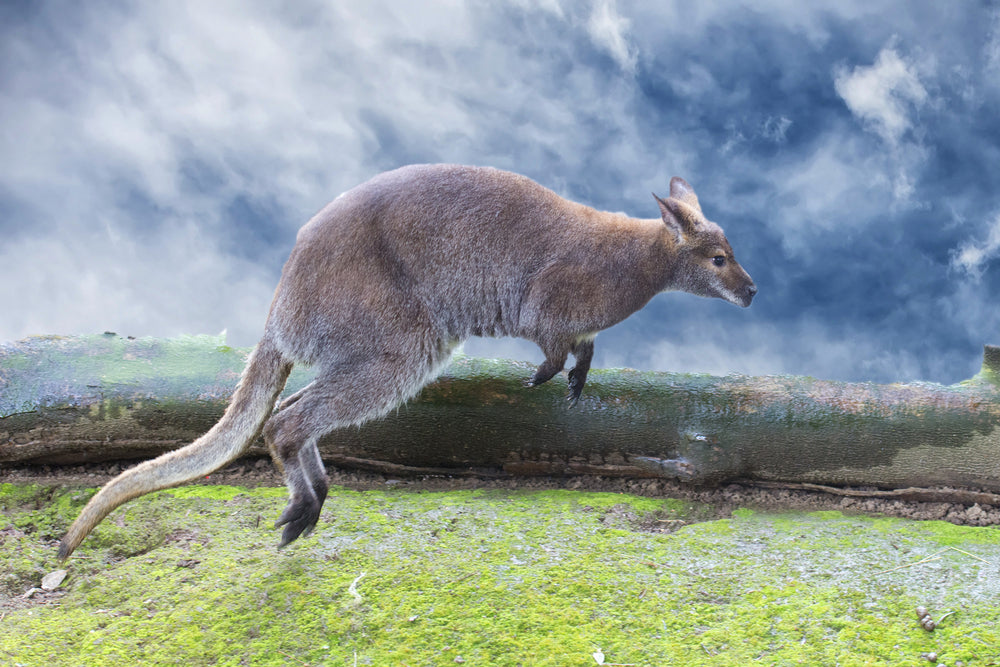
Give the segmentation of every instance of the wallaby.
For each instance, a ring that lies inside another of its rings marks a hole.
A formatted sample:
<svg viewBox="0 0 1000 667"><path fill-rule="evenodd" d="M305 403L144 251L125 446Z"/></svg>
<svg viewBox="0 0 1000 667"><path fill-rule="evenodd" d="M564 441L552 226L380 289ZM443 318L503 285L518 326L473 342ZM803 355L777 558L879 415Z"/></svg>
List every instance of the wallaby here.
<svg viewBox="0 0 1000 667"><path fill-rule="evenodd" d="M682 178L672 178L668 199L657 198L660 219L636 219L571 202L525 177L496 169L449 165L414 165L383 173L334 199L301 229L274 296L262 338L250 358L225 414L214 427L193 443L123 472L92 498L63 539L58 555L66 559L104 516L131 498L203 477L241 455L261 432L276 463L283 469L291 499L275 525L284 527L279 548L312 531L329 488L316 442L332 430L379 418L414 395L442 369L456 346L470 336L516 336L538 343L546 358L526 383L539 386L561 371L570 353L576 358L568 377L569 399L579 399L592 359L595 335L639 310L658 292L680 290L748 307L758 289L736 260L720 226L705 219L694 191ZM312 364L318 369L317 379L273 408L294 363Z"/></svg>

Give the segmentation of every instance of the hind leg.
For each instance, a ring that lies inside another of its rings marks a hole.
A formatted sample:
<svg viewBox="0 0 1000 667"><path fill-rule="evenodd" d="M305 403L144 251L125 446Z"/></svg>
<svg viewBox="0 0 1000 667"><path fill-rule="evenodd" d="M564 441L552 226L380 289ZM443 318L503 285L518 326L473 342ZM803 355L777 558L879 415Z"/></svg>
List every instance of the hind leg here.
<svg viewBox="0 0 1000 667"><path fill-rule="evenodd" d="M290 494L289 503L276 522L275 527L285 526L279 548L284 546L301 535L307 535L315 526L328 490L326 471L319 454L317 444L324 431L307 424L309 415L298 415L296 410L289 407L275 414L266 424L264 430L265 441L272 457L283 472ZM294 403L298 404L309 394L303 393Z"/></svg>
<svg viewBox="0 0 1000 667"><path fill-rule="evenodd" d="M309 384L281 401L277 409L280 411L290 406L296 402L311 388L314 383L310 382Z"/></svg>
<svg viewBox="0 0 1000 667"><path fill-rule="evenodd" d="M316 525L328 491L328 483L325 469L317 447L318 436L303 442L292 460L286 459L283 463L286 481L291 493L289 503L275 523L275 528L285 526L278 548L283 547L300 536L308 535Z"/></svg>
<svg viewBox="0 0 1000 667"><path fill-rule="evenodd" d="M336 428L360 424L383 415L414 394L430 379L445 349L439 346L432 354L382 354L376 359L341 365L323 371L315 381L299 393L268 421L264 433L268 447L283 468L290 495L289 503L277 521L276 527L284 526L279 548L312 531L317 522L328 488L326 473L317 446L319 439Z"/></svg>
<svg viewBox="0 0 1000 667"><path fill-rule="evenodd" d="M275 412L284 410L299 400L314 383L311 383L294 393L280 402ZM265 442L272 460L272 461L283 475L285 474L285 468L283 460L274 447L273 439L267 438L265 432Z"/></svg>

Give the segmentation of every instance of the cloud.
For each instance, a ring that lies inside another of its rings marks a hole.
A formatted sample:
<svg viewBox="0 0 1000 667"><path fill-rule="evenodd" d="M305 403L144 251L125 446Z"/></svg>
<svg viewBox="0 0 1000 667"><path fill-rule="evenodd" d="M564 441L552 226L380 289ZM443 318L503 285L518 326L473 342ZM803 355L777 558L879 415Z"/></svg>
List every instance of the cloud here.
<svg viewBox="0 0 1000 667"><path fill-rule="evenodd" d="M677 295L657 297L642 311L598 337L596 364L645 368L814 374L849 379L962 379L989 330L1000 255L993 226L971 234L954 220L995 220L1000 198L989 177L997 149L982 137L996 136L996 10L942 13L921 2L874 7L867 1L688 3L533 0L458 2L273 3L261 0L124 4L99 0L60 7L40 2L0 7L0 259L7 277L0 281L0 341L31 334L117 331L138 336L229 331L232 344L251 345L260 334L271 295L298 228L331 198L377 173L406 163L441 161L486 164L518 171L577 201L646 218L657 215L650 191L662 193L674 174L694 184L707 214L724 226L739 258L762 288L751 310ZM530 342L475 340L466 350L539 358Z"/></svg>
<svg viewBox="0 0 1000 667"><path fill-rule="evenodd" d="M760 129L760 133L764 138L777 143L782 143L786 141L786 136L789 129L793 123L791 119L784 116L768 116L761 125Z"/></svg>
<svg viewBox="0 0 1000 667"><path fill-rule="evenodd" d="M294 11L267 3L179 2L102 10L80 6L70 13L42 7L27 26L3 28L4 87L0 91L0 200L1 262L19 280L0 283L0 299L23 316L0 318L0 340L29 334L113 329L135 335L228 329L235 344L252 344L260 334L267 303L297 229L328 200L378 172L410 162L444 161L489 164L525 172L573 197L601 197L578 170L594 157L610 175L622 164L651 164L628 121L626 83L612 68L565 66L578 60L575 52L595 39L626 67L636 56L624 40L628 25L611 4L596 6L590 23L565 15L557 2L517 3L492 10L456 2L429 5L389 2L303 5ZM155 310L146 303L157 293L179 307ZM251 313L238 306L250 290L261 290ZM229 301L201 288L208 284L233 293Z"/></svg>
<svg viewBox="0 0 1000 667"><path fill-rule="evenodd" d="M559 0L508 0L509 4L518 8L524 11L531 11L537 9L550 13L561 18L565 16Z"/></svg>
<svg viewBox="0 0 1000 667"><path fill-rule="evenodd" d="M106 234L99 230L74 234L72 239L27 238L0 253L0 262L24 272L24 264L36 263L59 270L40 268L31 273L21 273L20 280L0 282L0 296L6 304L17 303L18 323L26 333L98 332L107 329L123 334L171 336L189 333L218 333L224 329L257 330L262 327L274 281L269 271L250 261L234 258L191 223L173 219L174 226L161 229L142 239ZM52 316L59 317L60 328L52 329ZM199 321L201 329L191 330L191 321Z"/></svg>
<svg viewBox="0 0 1000 667"><path fill-rule="evenodd" d="M953 267L972 277L977 278L981 277L985 265L1000 256L1000 213L997 213L987 227L986 239L979 241L967 241L960 245L952 254L951 263Z"/></svg>
<svg viewBox="0 0 1000 667"><path fill-rule="evenodd" d="M990 28L987 41L983 48L983 51L986 62L987 68L995 72L1000 70L1000 10L993 10L990 20Z"/></svg>
<svg viewBox="0 0 1000 667"><path fill-rule="evenodd" d="M767 172L769 199L758 204L766 214L766 224L776 232L784 250L789 256L811 261L830 250L830 245L861 234L891 207L894 200L893 188L894 162L882 152L871 153L864 141L843 131L832 131L814 145L808 155L799 155L793 160L773 165Z"/></svg>
<svg viewBox="0 0 1000 667"><path fill-rule="evenodd" d="M629 42L628 33L630 26L630 21L620 16L615 5L615 0L596 0L587 24L587 31L596 44L609 53L622 70L628 74L634 74L638 56L637 49Z"/></svg>
<svg viewBox="0 0 1000 667"><path fill-rule="evenodd" d="M912 128L911 111L918 109L928 100L928 94L913 68L904 61L893 48L886 47L881 50L872 66L858 66L849 72L844 68L838 68L835 72L835 88L852 112L889 144L894 146L899 143L904 133Z"/></svg>
<svg viewBox="0 0 1000 667"><path fill-rule="evenodd" d="M907 137L915 128L913 115L929 103L929 94L920 80L915 66L907 62L890 46L886 46L879 53L873 65L868 67L858 66L849 72L842 65L834 69L834 87L855 117L860 119L865 127L879 136L890 149L887 156L888 175L896 204L909 205L922 205L911 200L915 194L915 176L926 157L926 150L920 137Z"/></svg>

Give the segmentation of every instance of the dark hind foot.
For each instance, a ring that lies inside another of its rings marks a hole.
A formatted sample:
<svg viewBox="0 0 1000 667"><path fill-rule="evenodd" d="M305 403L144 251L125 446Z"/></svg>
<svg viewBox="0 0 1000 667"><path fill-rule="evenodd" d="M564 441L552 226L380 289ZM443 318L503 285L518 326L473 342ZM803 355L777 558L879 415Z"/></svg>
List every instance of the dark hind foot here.
<svg viewBox="0 0 1000 667"><path fill-rule="evenodd" d="M281 540L278 545L279 550L298 538L308 535L314 528L318 521L328 490L326 482L322 480L316 480L312 486L312 493L293 496L275 524L275 528L284 526Z"/></svg>

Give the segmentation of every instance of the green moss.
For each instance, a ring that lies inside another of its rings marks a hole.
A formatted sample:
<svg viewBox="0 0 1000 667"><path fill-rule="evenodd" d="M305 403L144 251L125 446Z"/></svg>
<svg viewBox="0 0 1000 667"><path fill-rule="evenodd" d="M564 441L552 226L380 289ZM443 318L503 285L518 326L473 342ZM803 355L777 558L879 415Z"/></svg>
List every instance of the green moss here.
<svg viewBox="0 0 1000 667"><path fill-rule="evenodd" d="M183 486L171 489L163 492L175 498L193 498L223 500L230 500L239 495L246 493L246 489L240 487L211 485L192 485L190 486ZM281 494L282 489L273 489L277 496Z"/></svg>
<svg viewBox="0 0 1000 667"><path fill-rule="evenodd" d="M76 491L72 492L35 485L17 485L5 483L0 485L0 510L9 517L8 522L10 526L22 530L26 533L44 539L51 539L63 532L89 498L93 495L93 491Z"/></svg>
<svg viewBox="0 0 1000 667"><path fill-rule="evenodd" d="M977 531L971 534L963 527L942 521L928 521L917 524L917 531L932 535L935 542L943 546L959 547L973 545L1000 545L1000 530L989 530Z"/></svg>
<svg viewBox="0 0 1000 667"><path fill-rule="evenodd" d="M711 516L704 505L603 493L480 490L439 493L392 490L360 492L333 488L316 533L279 552L271 525L286 500L284 489L184 487L138 499L109 516L71 559L67 591L57 605L7 609L0 623L0 660L25 664L280 665L446 665L461 657L467 664L589 665L598 647L608 662L650 665L841 664L918 664L921 652L935 651L945 663L987 664L998 659L1000 530L824 513L735 512L732 517L693 523L671 533L645 532L660 519L687 520ZM52 545L34 534L4 535L0 569L19 571L25 589L55 565ZM22 524L47 517L42 489L2 485L3 521ZM920 603L936 618L955 610L933 634L918 628L913 610ZM47 501L76 509L88 494L50 488Z"/></svg>
<svg viewBox="0 0 1000 667"><path fill-rule="evenodd" d="M34 504L39 500L41 496L49 496L48 491L36 485L17 485L9 483L0 483L0 508L5 511L10 510L18 506L24 506L30 503Z"/></svg>

